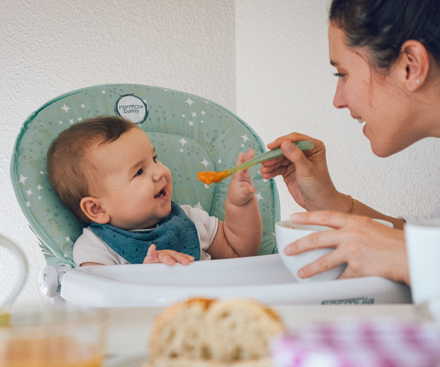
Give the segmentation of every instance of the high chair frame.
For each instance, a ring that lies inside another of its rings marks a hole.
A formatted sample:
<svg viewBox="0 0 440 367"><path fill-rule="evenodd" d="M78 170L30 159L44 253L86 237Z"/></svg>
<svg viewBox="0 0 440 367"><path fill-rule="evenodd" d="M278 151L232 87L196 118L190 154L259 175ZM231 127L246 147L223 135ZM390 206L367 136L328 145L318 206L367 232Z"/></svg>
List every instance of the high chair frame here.
<svg viewBox="0 0 440 367"><path fill-rule="evenodd" d="M220 298L235 297L253 298L267 304L348 304L403 303L412 302L409 287L376 277L298 284L292 274L284 267L276 248L274 225L280 218L278 192L274 180L265 180L261 177L258 165L250 169L263 222L263 236L259 256L247 258L195 262L186 267L179 264L170 267L164 264L75 267L72 257L73 244L85 227L62 203L48 182L46 172L46 152L52 140L66 128L85 119L102 115L121 115L139 125L149 136L162 162L171 169L173 177L173 200L178 203L199 207L222 220L230 178L218 183L207 186L197 180L197 172L206 170L221 171L235 166L238 154L252 148L257 155L265 151L265 146L253 129L232 112L214 102L192 94L158 87L136 84L109 84L90 87L70 92L53 99L31 114L24 123L17 138L11 161L11 179L17 199L32 231L36 234L47 264L39 276L40 287L44 294L58 301L91 307L166 306L174 302L193 296Z"/></svg>

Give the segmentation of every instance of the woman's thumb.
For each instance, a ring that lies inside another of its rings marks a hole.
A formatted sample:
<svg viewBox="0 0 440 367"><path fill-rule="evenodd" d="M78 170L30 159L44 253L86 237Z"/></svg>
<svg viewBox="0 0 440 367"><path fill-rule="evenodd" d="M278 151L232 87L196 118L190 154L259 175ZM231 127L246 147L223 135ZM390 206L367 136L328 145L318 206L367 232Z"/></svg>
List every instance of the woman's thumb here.
<svg viewBox="0 0 440 367"><path fill-rule="evenodd" d="M299 161L303 156L303 155L302 151L291 142L289 141L285 141L281 144L281 148L286 158L290 160L293 164Z"/></svg>

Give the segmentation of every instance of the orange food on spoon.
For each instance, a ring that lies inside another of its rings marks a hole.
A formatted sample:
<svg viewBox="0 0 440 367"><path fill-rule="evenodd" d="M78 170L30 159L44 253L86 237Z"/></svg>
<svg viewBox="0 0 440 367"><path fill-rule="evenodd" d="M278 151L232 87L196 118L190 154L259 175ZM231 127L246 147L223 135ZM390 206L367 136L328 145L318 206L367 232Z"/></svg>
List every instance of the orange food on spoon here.
<svg viewBox="0 0 440 367"><path fill-rule="evenodd" d="M228 177L228 170L218 172L208 171L199 172L197 176L199 180L200 181L205 183L209 186L212 183L217 183Z"/></svg>

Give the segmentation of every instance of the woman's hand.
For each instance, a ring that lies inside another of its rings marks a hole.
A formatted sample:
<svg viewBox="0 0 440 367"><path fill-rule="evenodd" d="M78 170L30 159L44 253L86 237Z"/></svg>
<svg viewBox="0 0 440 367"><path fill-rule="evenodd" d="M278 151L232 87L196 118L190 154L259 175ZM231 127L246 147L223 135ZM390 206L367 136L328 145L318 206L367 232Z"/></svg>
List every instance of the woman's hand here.
<svg viewBox="0 0 440 367"><path fill-rule="evenodd" d="M336 210L348 212L351 206L351 199L337 191L333 184L328 171L325 154L325 147L322 141L297 133L293 133L280 137L268 145L269 150L279 147L283 150L284 156L273 159L269 161L263 162L263 168L260 169L263 178L268 179L276 176L281 175L290 193L296 202L308 211L325 210ZM311 139L314 143L314 148L307 151L302 151L291 142Z"/></svg>
<svg viewBox="0 0 440 367"><path fill-rule="evenodd" d="M319 211L306 213L296 213L291 216L292 223L303 224L324 225L335 229L328 231L316 232L300 239L287 246L284 251L286 255L294 255L314 249L321 248L335 247L335 250L299 270L297 275L301 278L307 278L336 267L347 262L347 268L339 279L369 276L378 276L409 284L409 275L406 249L403 230L393 229L379 223L368 217L350 215L332 211Z"/></svg>

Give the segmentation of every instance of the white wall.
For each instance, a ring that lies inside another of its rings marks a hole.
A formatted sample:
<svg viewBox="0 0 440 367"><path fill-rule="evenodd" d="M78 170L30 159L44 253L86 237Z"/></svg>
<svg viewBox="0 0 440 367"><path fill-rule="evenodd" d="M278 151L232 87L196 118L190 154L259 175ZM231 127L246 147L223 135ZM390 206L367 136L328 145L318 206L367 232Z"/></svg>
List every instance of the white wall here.
<svg viewBox="0 0 440 367"><path fill-rule="evenodd" d="M234 0L205 1L201 0L128 0L109 1L103 0L68 0L49 1L5 0L0 3L0 88L2 133L0 137L0 232L19 244L25 252L30 264L30 273L25 288L15 304L20 305L48 302L37 287L37 275L44 265L35 237L28 228L27 223L16 202L9 176L9 163L15 139L22 124L28 115L48 100L66 92L92 85L108 83L137 83L155 85L190 92L218 102L231 110L235 110L235 59ZM0 250L0 304L6 297L15 276L14 261L8 252Z"/></svg>
<svg viewBox="0 0 440 367"><path fill-rule="evenodd" d="M338 110L333 107L332 102L337 80L332 74L336 70L329 65L327 33L329 0L236 0L237 114L254 127L266 143L292 131L304 133L324 141L326 145L328 161L333 180L339 191L349 194L378 210L391 215L414 213L426 214L434 204L440 202L440 139L427 139L414 145L405 151L385 159L376 157L370 149L369 141L365 138L357 121L352 119L347 110ZM282 181L278 180L281 199L282 218L288 218L288 214L302 209L291 199Z"/></svg>
<svg viewBox="0 0 440 367"><path fill-rule="evenodd" d="M25 252L31 265L31 272L25 288L17 304L47 303L37 287L37 275L44 263L36 242L15 200L9 176L9 161L15 138L22 123L30 113L51 98L71 90L96 84L132 82L162 86L198 94L215 101L234 111L255 128L266 143L285 133L297 131L322 139L326 143L330 168L334 182L340 191L347 193L381 211L394 215L401 213L427 213L431 205L440 201L440 160L438 154L440 141L432 139L423 141L392 157L383 160L374 156L356 121L352 120L347 111L338 111L331 105L336 81L328 61L327 30L328 0L132 0L104 1L71 0L47 1L6 0L0 3L0 96L2 104L0 147L0 232L17 242ZM13 260L7 252L0 252L0 302L4 299L14 277ZM279 182L283 218L299 209Z"/></svg>

